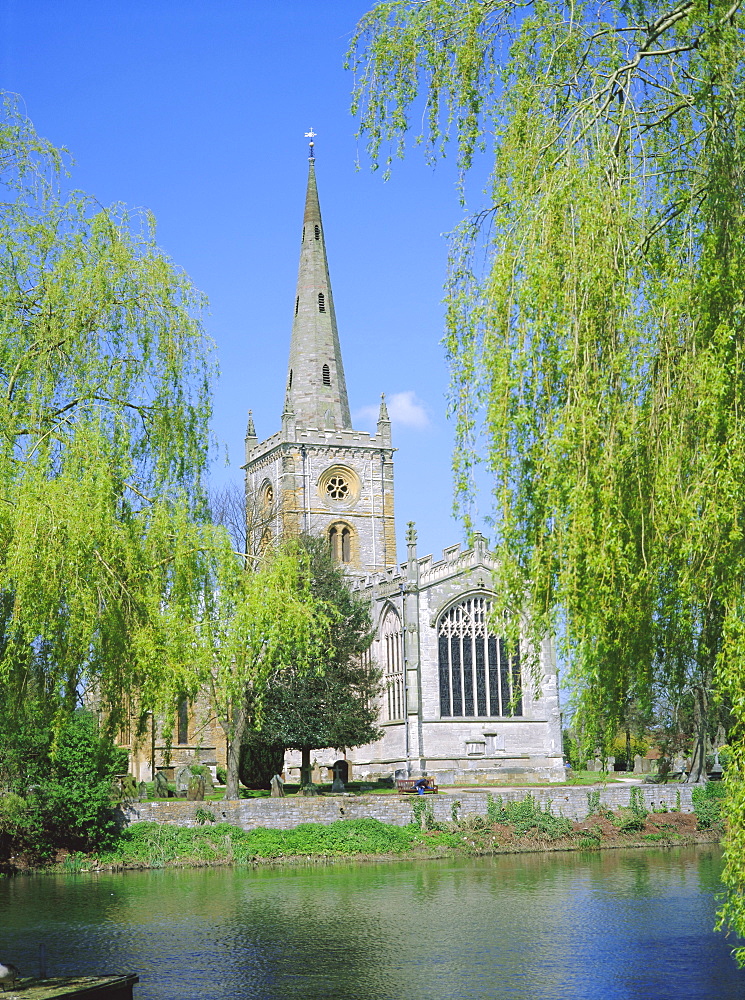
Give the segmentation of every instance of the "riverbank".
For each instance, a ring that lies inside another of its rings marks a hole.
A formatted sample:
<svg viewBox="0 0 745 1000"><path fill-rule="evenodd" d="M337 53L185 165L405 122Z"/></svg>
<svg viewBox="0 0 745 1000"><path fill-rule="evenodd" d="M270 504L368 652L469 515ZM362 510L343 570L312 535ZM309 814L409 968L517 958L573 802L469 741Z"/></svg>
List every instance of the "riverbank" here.
<svg viewBox="0 0 745 1000"><path fill-rule="evenodd" d="M668 847L718 843L721 836L716 824L705 829L696 814L667 810L649 811L638 796L631 805L614 811L602 806L580 821L558 816L529 797L513 803L492 799L488 816L462 812L459 801L452 800L450 820L437 820L431 798L416 799L413 821L403 826L386 823L372 817L337 820L328 824L302 823L290 829L243 828L229 823L211 821L205 809L198 826L184 826L150 821L134 823L120 832L116 845L92 855L74 854L58 859L56 871L86 872L228 865L305 864L358 861L379 861L543 852L602 850L622 848Z"/></svg>

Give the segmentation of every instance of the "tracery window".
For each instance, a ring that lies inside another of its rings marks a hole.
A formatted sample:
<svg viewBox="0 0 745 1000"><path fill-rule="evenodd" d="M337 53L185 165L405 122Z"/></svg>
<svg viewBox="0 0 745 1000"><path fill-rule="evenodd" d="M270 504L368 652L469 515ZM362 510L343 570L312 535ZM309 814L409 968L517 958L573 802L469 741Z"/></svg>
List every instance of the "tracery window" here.
<svg viewBox="0 0 745 1000"><path fill-rule="evenodd" d="M339 474L335 474L328 479L325 488L327 496L333 500L339 501L348 499L350 492L350 487L348 482L345 477Z"/></svg>
<svg viewBox="0 0 745 1000"><path fill-rule="evenodd" d="M404 703L404 675L402 645L402 631L400 617L394 609L389 607L385 614L381 625L380 638L381 657L383 661L384 676L385 706L388 721L403 719L405 714Z"/></svg>
<svg viewBox="0 0 745 1000"><path fill-rule="evenodd" d="M522 716L519 650L510 655L505 638L497 635L488 622L492 607L488 598L477 596L467 598L444 613L438 623L438 646L440 701L441 717Z"/></svg>
<svg viewBox="0 0 745 1000"><path fill-rule="evenodd" d="M352 559L352 545L351 547L352 535L351 530L347 525L341 524L335 524L330 527L328 536L333 559L337 562L346 564L351 563Z"/></svg>

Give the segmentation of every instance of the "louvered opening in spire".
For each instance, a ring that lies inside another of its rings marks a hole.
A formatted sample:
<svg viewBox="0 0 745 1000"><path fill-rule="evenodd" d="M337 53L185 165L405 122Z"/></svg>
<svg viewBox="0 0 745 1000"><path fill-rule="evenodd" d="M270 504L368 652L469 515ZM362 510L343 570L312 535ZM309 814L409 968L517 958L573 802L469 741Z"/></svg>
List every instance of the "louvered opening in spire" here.
<svg viewBox="0 0 745 1000"><path fill-rule="evenodd" d="M288 380L288 390L297 427L351 429L351 421L327 260L326 249L315 175L315 160L310 158L302 235L289 364L292 378Z"/></svg>

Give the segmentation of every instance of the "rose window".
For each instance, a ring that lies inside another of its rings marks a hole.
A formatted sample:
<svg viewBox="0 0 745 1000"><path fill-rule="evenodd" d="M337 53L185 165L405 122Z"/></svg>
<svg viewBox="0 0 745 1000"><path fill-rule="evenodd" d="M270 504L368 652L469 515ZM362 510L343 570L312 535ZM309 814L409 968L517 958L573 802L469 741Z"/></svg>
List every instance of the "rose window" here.
<svg viewBox="0 0 745 1000"><path fill-rule="evenodd" d="M342 501L348 499L350 492L350 487L348 482L342 475L335 475L329 478L325 488L329 498L336 501Z"/></svg>

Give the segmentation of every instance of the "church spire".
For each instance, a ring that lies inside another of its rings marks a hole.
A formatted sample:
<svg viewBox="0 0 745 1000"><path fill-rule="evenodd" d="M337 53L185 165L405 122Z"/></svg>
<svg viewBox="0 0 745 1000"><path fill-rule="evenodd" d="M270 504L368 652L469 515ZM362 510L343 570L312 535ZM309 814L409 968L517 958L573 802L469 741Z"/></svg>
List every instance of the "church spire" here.
<svg viewBox="0 0 745 1000"><path fill-rule="evenodd" d="M346 386L329 275L321 214L316 184L313 133L310 145L309 168L289 364L287 391L289 405L298 427L349 429L351 425Z"/></svg>

